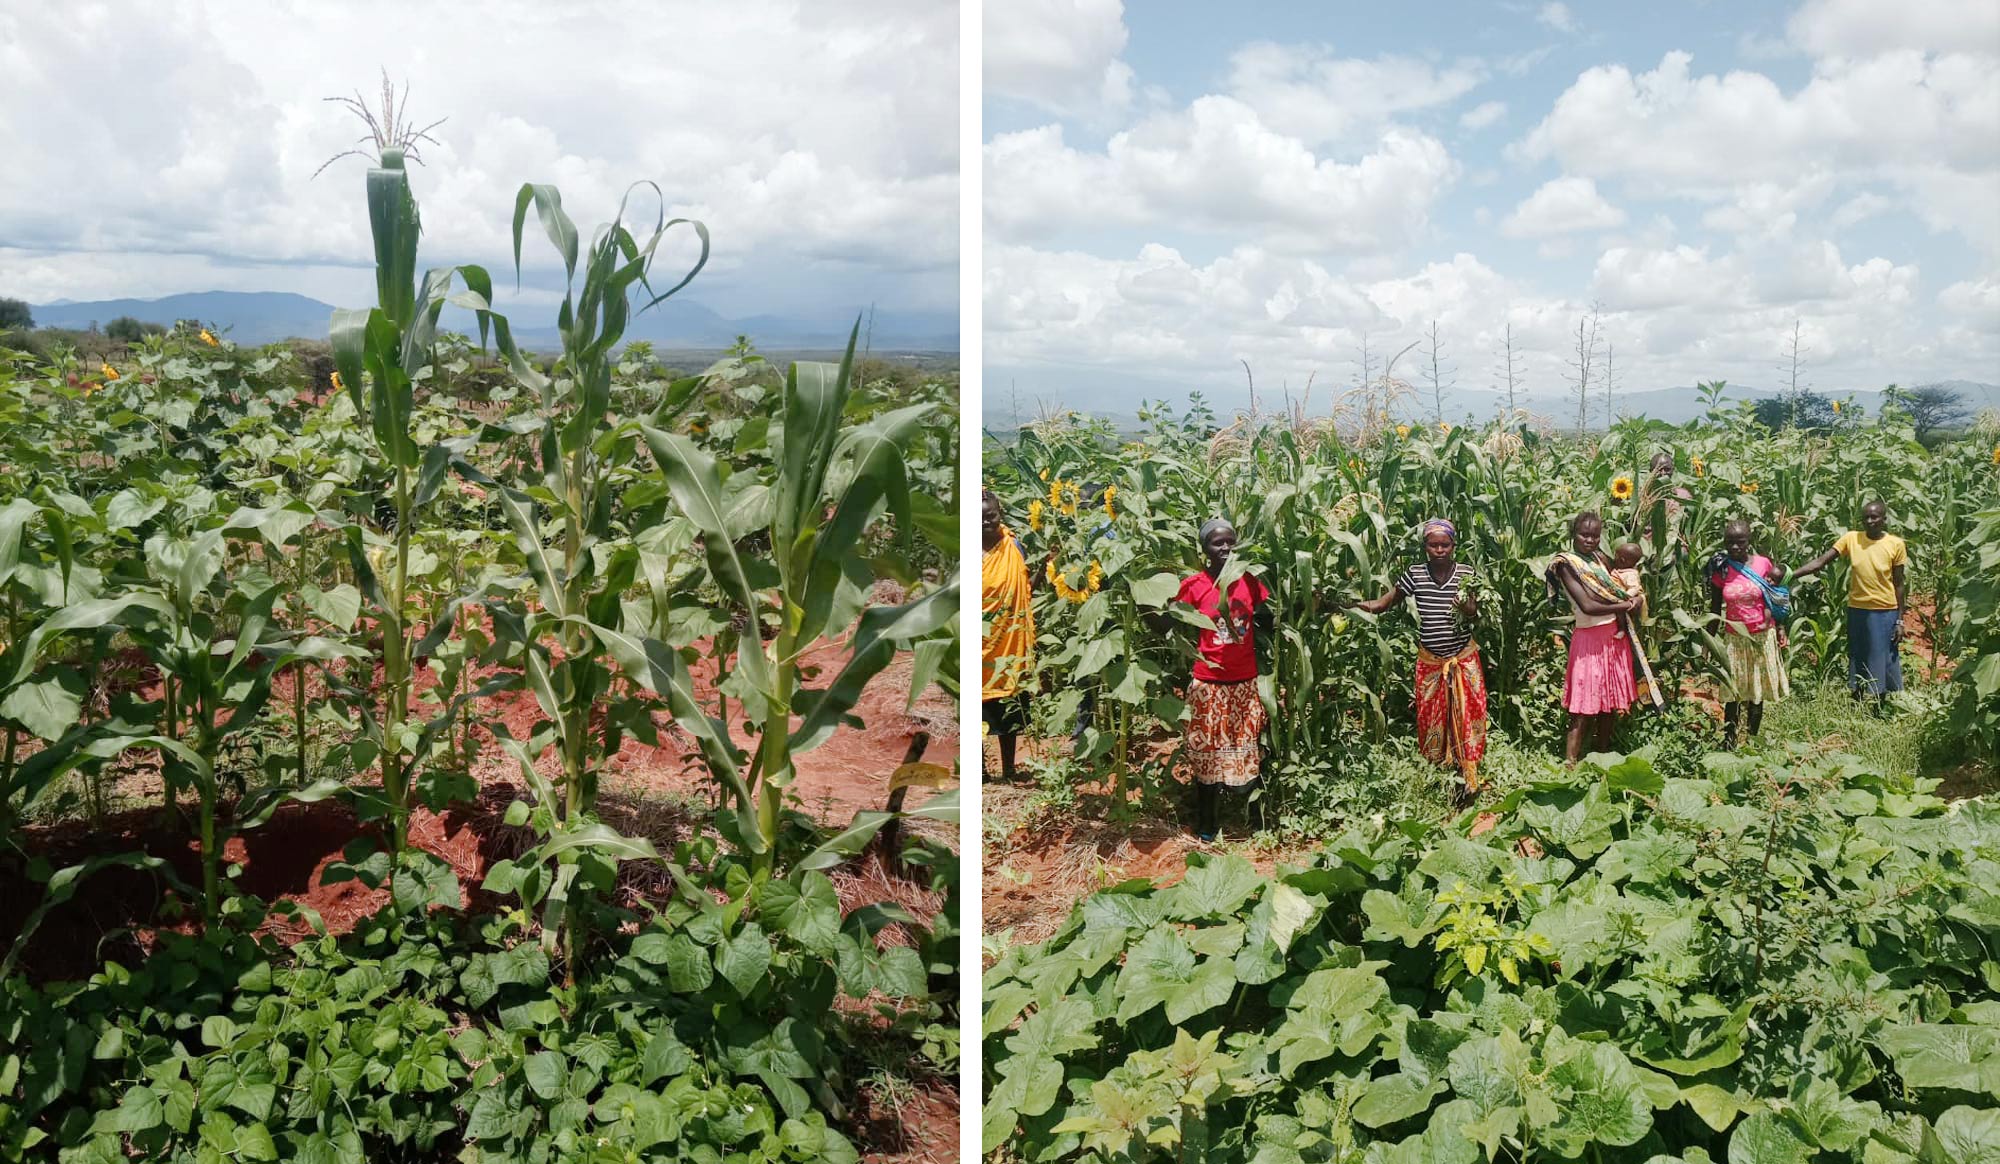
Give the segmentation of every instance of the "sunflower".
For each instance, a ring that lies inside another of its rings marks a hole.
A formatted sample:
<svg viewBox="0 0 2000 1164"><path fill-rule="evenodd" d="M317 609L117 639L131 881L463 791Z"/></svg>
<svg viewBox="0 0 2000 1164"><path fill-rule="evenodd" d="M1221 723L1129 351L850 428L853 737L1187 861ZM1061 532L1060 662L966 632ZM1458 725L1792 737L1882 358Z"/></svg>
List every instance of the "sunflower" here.
<svg viewBox="0 0 2000 1164"><path fill-rule="evenodd" d="M1448 422L1440 422L1438 428L1440 433L1447 436L1453 431L1453 426Z"/></svg>
<svg viewBox="0 0 2000 1164"><path fill-rule="evenodd" d="M1634 483L1630 477L1620 476L1613 480L1610 487L1612 497L1619 501L1629 500L1634 492Z"/></svg>
<svg viewBox="0 0 2000 1164"><path fill-rule="evenodd" d="M1049 469L1045 468L1040 471L1039 478L1046 483L1050 477L1050 473Z"/></svg>
<svg viewBox="0 0 2000 1164"><path fill-rule="evenodd" d="M1832 407L1833 411L1836 415L1840 414L1842 407L1842 402L1837 400L1832 402Z"/></svg>
<svg viewBox="0 0 2000 1164"><path fill-rule="evenodd" d="M1754 482L1744 482L1739 485L1739 492L1746 494L1756 494L1758 491L1758 485Z"/></svg>
<svg viewBox="0 0 2000 1164"><path fill-rule="evenodd" d="M331 382L333 390L337 392L345 390L342 380L338 371L334 371L331 375Z"/></svg>
<svg viewBox="0 0 2000 1164"><path fill-rule="evenodd" d="M106 362L101 365L101 371L106 381L114 381L120 379L120 375L113 366Z"/></svg>
<svg viewBox="0 0 2000 1164"><path fill-rule="evenodd" d="M1117 515L1114 506L1117 490L1116 485L1107 485L1103 493L1102 506L1107 518L1115 519Z"/></svg>
<svg viewBox="0 0 2000 1164"><path fill-rule="evenodd" d="M2000 465L2000 444L1996 444L1992 456L1992 463L1996 465Z"/></svg>
<svg viewBox="0 0 2000 1164"><path fill-rule="evenodd" d="M198 337L201 342L209 346L218 346L219 341L205 328L199 330Z"/></svg>
<svg viewBox="0 0 2000 1164"><path fill-rule="evenodd" d="M1691 460L1692 469L1696 477L1700 478L1704 476L1705 462L1698 456L1693 456Z"/></svg>
<svg viewBox="0 0 2000 1164"><path fill-rule="evenodd" d="M1399 439L1407 439L1411 431L1411 427L1407 424L1400 424L1396 426L1396 433Z"/></svg>
<svg viewBox="0 0 2000 1164"><path fill-rule="evenodd" d="M1085 573L1083 588L1070 587L1065 573L1051 559L1046 570L1046 575L1059 597L1072 604L1081 604L1100 590L1103 574L1101 564L1093 559Z"/></svg>
<svg viewBox="0 0 2000 1164"><path fill-rule="evenodd" d="M1042 517L1044 509L1043 502L1037 499L1031 501L1028 508L1028 519L1031 530L1038 532L1042 529Z"/></svg>
<svg viewBox="0 0 2000 1164"><path fill-rule="evenodd" d="M1058 509L1066 516L1075 517L1081 505L1082 497L1081 487L1077 482L1059 480L1051 485L1050 499L1052 507Z"/></svg>

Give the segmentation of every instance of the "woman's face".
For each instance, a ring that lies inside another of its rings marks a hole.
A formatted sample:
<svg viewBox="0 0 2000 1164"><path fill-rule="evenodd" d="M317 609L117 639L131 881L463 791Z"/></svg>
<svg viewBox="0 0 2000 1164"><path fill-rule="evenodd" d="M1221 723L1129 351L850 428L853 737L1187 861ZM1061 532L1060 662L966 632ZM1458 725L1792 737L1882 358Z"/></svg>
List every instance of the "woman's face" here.
<svg viewBox="0 0 2000 1164"><path fill-rule="evenodd" d="M1237 534L1233 527L1224 525L1209 532L1203 543L1203 549L1210 567L1218 570L1232 553L1237 542Z"/></svg>
<svg viewBox="0 0 2000 1164"><path fill-rule="evenodd" d="M1001 505L994 495L988 494L983 497L982 508L982 519L984 532L996 532L1000 527L1002 515Z"/></svg>
<svg viewBox="0 0 2000 1164"><path fill-rule="evenodd" d="M1451 562L1455 548L1454 539L1441 531L1432 531L1425 536L1424 544L1427 560L1432 563L1446 563Z"/></svg>
<svg viewBox="0 0 2000 1164"><path fill-rule="evenodd" d="M1747 527L1729 527L1724 532L1724 549L1730 559L1740 562L1747 561L1750 550L1751 534Z"/></svg>
<svg viewBox="0 0 2000 1164"><path fill-rule="evenodd" d="M1572 536L1574 552L1586 558L1596 555L1600 546L1602 529L1601 521L1592 519L1573 525Z"/></svg>
<svg viewBox="0 0 2000 1164"><path fill-rule="evenodd" d="M1651 461L1651 470L1656 479L1663 481L1670 479L1673 472L1673 462L1671 458L1665 455L1658 455Z"/></svg>

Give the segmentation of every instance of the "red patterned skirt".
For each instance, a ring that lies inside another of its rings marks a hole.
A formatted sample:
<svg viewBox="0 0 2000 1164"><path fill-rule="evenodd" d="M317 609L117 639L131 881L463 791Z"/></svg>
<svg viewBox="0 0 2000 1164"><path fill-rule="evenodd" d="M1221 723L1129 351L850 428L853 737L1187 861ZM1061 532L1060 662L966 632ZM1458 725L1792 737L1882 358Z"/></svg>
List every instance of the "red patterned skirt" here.
<svg viewBox="0 0 2000 1164"><path fill-rule="evenodd" d="M1201 783L1238 789L1254 781L1259 773L1260 739L1267 717L1254 680L1220 684L1193 678L1189 688L1190 719L1186 740L1190 769L1195 779Z"/></svg>
<svg viewBox="0 0 2000 1164"><path fill-rule="evenodd" d="M1484 755L1487 731L1487 693L1477 644L1469 644L1455 657L1443 658L1420 646L1416 670L1416 696L1419 748L1430 762L1458 768L1469 790L1479 787L1477 765Z"/></svg>

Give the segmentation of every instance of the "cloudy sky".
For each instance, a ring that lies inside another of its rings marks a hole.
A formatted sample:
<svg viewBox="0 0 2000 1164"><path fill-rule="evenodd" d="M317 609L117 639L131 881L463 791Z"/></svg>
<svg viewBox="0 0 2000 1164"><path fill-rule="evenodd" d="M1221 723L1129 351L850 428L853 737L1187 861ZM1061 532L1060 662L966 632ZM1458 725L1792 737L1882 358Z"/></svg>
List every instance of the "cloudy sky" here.
<svg viewBox="0 0 2000 1164"><path fill-rule="evenodd" d="M1802 3L1499 3L1216 5L1185 0L1022 0L986 7L984 136L986 415L1008 416L1010 385L1021 398L1124 411L1135 397L1200 389L1230 404L1243 402L1243 358L1267 401L1317 375L1316 404L1356 378L1360 337L1377 353L1399 349L1437 321L1450 375L1465 390L1493 387L1510 323L1526 390L1559 392L1579 313L1598 303L1621 391L1672 387L1715 378L1772 388L1795 320L1804 340L1807 382L1830 392L1959 377L2000 383L2000 5L1938 0L1806 0Z"/></svg>
<svg viewBox="0 0 2000 1164"><path fill-rule="evenodd" d="M362 125L326 96L379 91L379 69L410 84L410 107L420 124L445 116L413 177L426 231L420 264L484 263L496 277L510 271L513 194L524 181L554 182L581 228L610 219L629 184L647 178L663 189L670 213L705 219L715 244L709 268L685 294L724 314L843 313L861 306L956 312L959 221L958 6L953 0L659 2L486 0L473 4L281 0L79 0L0 8L0 296L43 302L220 290L292 290L345 306L373 300L362 160L349 158L312 177L324 159L352 145ZM524 247L535 264L518 308L547 307L550 326L561 280L537 231Z"/></svg>

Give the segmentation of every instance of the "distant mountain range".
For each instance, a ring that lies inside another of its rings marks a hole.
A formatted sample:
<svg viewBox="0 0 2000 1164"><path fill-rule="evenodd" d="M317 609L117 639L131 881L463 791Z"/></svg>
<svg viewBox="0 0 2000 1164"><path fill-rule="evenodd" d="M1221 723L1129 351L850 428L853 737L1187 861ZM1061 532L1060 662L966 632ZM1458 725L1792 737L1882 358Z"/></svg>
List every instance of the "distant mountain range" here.
<svg viewBox="0 0 2000 1164"><path fill-rule="evenodd" d="M1064 399L1046 390L1014 397L989 374L983 404L984 424L998 432L1051 412L1070 409L1107 417L1122 429L1137 429L1136 401L1124 392L1109 400L1094 390L1074 392ZM1612 406L1619 417L1639 416L1678 425L1702 416L1705 407L1699 390L1691 386L1615 394ZM1443 414L1448 421L1484 421L1498 415L1505 397L1489 391L1448 388L1443 394ZM1576 413L1575 395L1527 393L1517 395L1517 405L1563 428L1574 424ZM1948 380L1937 385L1957 391L1973 415L1984 409L2000 410L2000 385L1965 380ZM1225 421L1248 409L1247 395L1241 390L1205 395L1213 412ZM1815 389L1828 399L1850 399L1868 415L1875 415L1882 405L1883 391ZM1721 396L1725 402L1766 400L1781 395L1781 390L1730 383ZM1406 419L1423 420L1433 416L1434 406L1427 392L1401 400L1395 411ZM1259 392L1259 407L1272 414L1283 412L1287 404L1282 393ZM1589 402L1589 427L1604 428L1604 397L1594 391ZM1151 384L1147 397L1185 404L1187 392ZM1314 415L1326 415L1329 396L1316 390L1309 411Z"/></svg>
<svg viewBox="0 0 2000 1164"><path fill-rule="evenodd" d="M871 324L865 307L815 316L759 315L741 319L729 319L696 302L676 297L635 318L625 338L649 341L663 350L728 348L742 334L764 349L843 349L856 315L861 316L865 339L875 351L957 352L959 344L956 312L876 311ZM104 325L122 316L169 325L181 319L196 319L220 328L239 343L260 344L291 338L325 340L333 306L293 293L216 291L173 295L149 300L60 301L31 307L36 325L79 329ZM551 326L522 326L524 320L511 320L517 343L544 351L559 346L558 332ZM446 307L441 326L476 335L474 315L456 307Z"/></svg>

